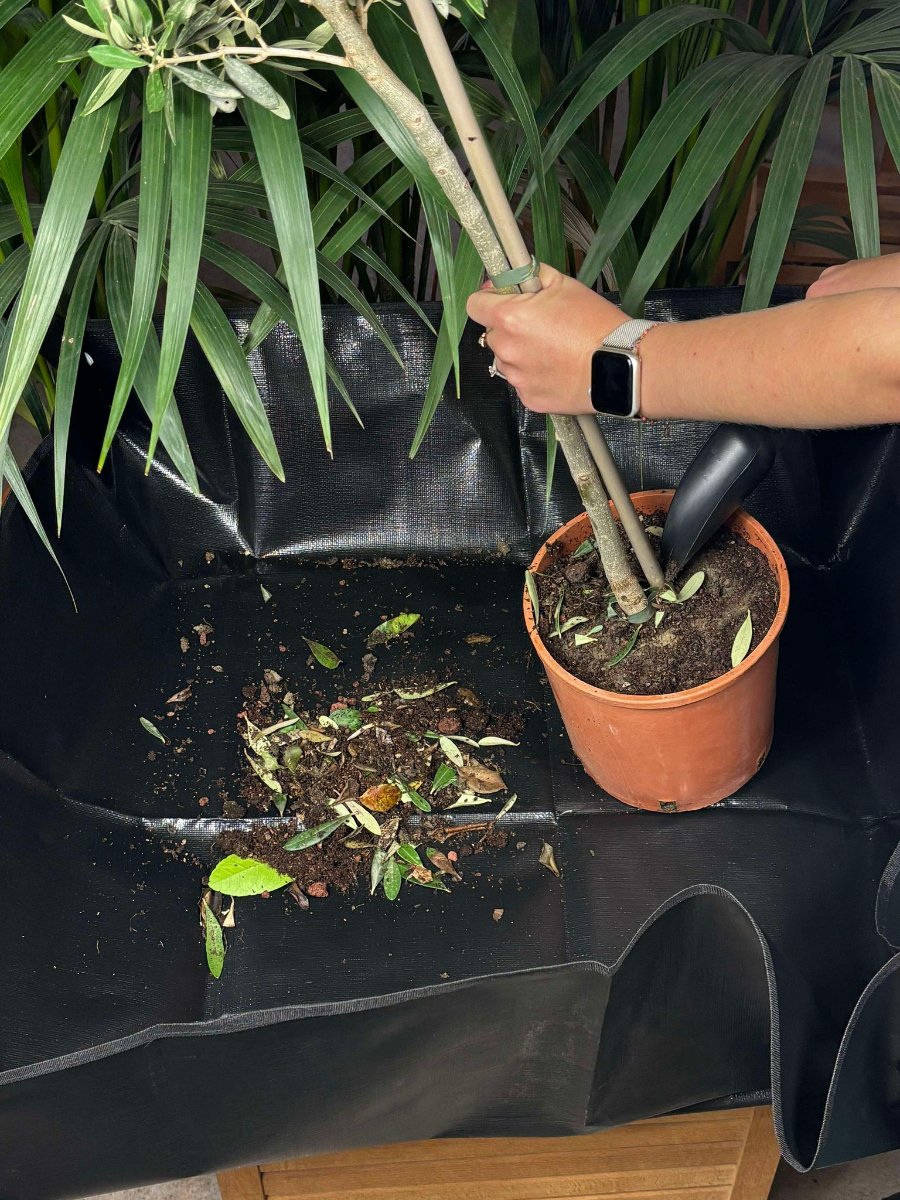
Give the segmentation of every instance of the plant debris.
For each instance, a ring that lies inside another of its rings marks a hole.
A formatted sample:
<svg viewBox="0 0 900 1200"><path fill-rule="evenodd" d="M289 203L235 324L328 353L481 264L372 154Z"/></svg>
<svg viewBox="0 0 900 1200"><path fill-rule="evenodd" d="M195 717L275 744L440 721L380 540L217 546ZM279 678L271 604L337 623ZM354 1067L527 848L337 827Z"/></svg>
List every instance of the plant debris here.
<svg viewBox="0 0 900 1200"><path fill-rule="evenodd" d="M555 859L553 847L548 843L544 841L539 858L539 862L559 878L560 871Z"/></svg>
<svg viewBox="0 0 900 1200"><path fill-rule="evenodd" d="M161 732L155 724L145 717L140 717L139 721L141 725L145 730L164 744L168 744L168 739Z"/></svg>
<svg viewBox="0 0 900 1200"><path fill-rule="evenodd" d="M304 640L309 648L314 659L324 667L330 670L336 669L340 665L341 660L332 650L320 643L305 637Z"/></svg>
<svg viewBox="0 0 900 1200"><path fill-rule="evenodd" d="M369 634L367 642L370 647L383 644L399 636L405 632L414 624L420 620L421 613L401 613L396 616L382 622Z"/></svg>

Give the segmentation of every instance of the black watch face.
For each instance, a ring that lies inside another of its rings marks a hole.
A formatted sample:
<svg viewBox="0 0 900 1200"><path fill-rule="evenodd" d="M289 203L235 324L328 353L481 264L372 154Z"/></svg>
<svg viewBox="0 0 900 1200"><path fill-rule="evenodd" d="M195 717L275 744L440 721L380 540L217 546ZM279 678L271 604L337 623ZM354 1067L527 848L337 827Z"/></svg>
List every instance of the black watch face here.
<svg viewBox="0 0 900 1200"><path fill-rule="evenodd" d="M600 413L623 417L632 416L635 365L630 358L609 350L600 349L594 353L592 360L591 398L594 408Z"/></svg>

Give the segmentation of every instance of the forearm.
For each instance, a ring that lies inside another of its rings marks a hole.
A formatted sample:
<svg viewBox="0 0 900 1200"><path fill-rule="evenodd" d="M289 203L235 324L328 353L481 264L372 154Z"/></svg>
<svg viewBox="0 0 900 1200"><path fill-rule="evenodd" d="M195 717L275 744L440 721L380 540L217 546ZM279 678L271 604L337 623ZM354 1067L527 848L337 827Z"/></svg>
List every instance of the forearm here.
<svg viewBox="0 0 900 1200"><path fill-rule="evenodd" d="M643 412L649 419L668 417L811 428L900 422L900 289L883 288L825 297L758 312L659 326L641 342Z"/></svg>

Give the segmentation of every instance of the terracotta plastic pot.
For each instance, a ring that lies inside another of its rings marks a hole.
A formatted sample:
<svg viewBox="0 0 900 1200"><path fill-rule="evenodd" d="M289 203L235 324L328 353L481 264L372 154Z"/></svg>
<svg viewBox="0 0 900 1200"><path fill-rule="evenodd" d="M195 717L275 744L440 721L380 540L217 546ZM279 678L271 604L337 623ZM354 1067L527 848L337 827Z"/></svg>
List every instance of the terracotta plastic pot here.
<svg viewBox="0 0 900 1200"><path fill-rule="evenodd" d="M730 795L755 774L765 760L772 741L779 637L789 604L789 583L786 565L777 545L756 520L740 511L728 523L735 532L762 551L778 583L780 595L775 620L763 639L740 665L708 683L680 692L657 695L627 695L608 691L589 685L571 674L553 658L537 632L528 593L523 594L526 628L547 674L575 753L592 779L614 797L630 805L656 812L680 812L707 807ZM570 552L592 534L586 513L580 515L553 534L534 559L530 568L539 574L548 563L551 546ZM672 491L646 491L632 496L637 510L647 514L669 507Z"/></svg>

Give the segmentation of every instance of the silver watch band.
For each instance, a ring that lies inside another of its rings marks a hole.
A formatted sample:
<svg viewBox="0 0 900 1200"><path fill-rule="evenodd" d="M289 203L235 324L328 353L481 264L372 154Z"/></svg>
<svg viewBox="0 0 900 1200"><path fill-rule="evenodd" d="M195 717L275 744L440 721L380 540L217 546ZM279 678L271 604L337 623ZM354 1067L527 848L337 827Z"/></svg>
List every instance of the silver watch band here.
<svg viewBox="0 0 900 1200"><path fill-rule="evenodd" d="M602 346L633 351L639 342L648 331L659 322L641 319L629 319L613 330L603 341Z"/></svg>

